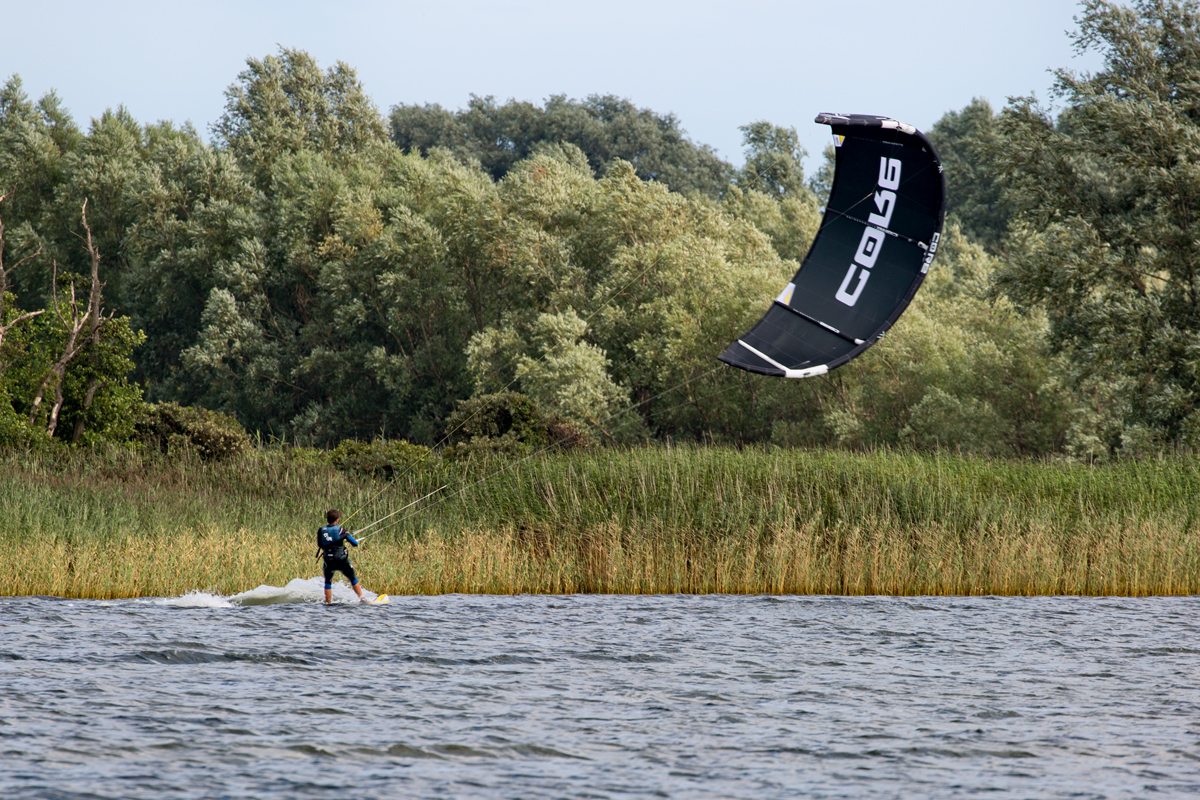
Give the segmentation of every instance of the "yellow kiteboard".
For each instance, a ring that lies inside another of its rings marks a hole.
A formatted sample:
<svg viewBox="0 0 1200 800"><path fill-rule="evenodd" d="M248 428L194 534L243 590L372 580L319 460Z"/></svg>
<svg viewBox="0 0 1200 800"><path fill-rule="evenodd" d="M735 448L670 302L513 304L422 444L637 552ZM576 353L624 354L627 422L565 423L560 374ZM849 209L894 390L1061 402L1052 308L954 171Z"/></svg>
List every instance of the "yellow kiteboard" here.
<svg viewBox="0 0 1200 800"><path fill-rule="evenodd" d="M390 602L390 597L386 594L382 594L377 596L374 600L369 602L369 604L376 605L381 605L386 604Z"/></svg>

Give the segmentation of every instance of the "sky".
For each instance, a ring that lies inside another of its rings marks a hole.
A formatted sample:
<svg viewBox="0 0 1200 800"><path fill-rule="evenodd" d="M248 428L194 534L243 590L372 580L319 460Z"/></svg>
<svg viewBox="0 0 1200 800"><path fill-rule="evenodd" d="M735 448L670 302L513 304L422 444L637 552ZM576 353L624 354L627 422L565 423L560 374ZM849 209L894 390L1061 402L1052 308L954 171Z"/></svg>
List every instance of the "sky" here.
<svg viewBox="0 0 1200 800"><path fill-rule="evenodd" d="M819 155L828 138L828 129L811 121L821 111L881 114L927 129L943 114L982 96L999 109L1008 97L1033 93L1048 100L1053 67L1087 72L1101 66L1094 53L1076 57L1069 37L1079 5L1066 0L942 1L923 0L788 2L765 0L667 2L610 0L575 3L564 0L495 0L491 2L348 0L338 2L226 0L188 2L128 0L35 2L0 0L0 16L6 29L0 53L0 80L19 73L32 98L54 88L80 124L122 104L140 121L190 121L205 135L224 109L224 92L251 57L261 58L283 47L306 49L325 68L340 60L353 67L383 114L396 104L437 103L452 110L466 106L471 94L542 102L551 95L615 94L661 113L674 112L693 141L710 145L735 165L743 162L739 126L761 119L796 128L807 151Z"/></svg>

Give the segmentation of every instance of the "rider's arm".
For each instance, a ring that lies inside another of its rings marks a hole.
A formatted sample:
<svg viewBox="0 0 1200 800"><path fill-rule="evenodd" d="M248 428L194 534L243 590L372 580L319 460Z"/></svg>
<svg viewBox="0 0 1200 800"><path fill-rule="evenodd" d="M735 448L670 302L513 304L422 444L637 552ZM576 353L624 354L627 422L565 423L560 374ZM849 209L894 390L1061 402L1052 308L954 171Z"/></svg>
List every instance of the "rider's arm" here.
<svg viewBox="0 0 1200 800"><path fill-rule="evenodd" d="M348 531L344 531L344 535L347 541L349 541L353 546L358 547L359 543Z"/></svg>

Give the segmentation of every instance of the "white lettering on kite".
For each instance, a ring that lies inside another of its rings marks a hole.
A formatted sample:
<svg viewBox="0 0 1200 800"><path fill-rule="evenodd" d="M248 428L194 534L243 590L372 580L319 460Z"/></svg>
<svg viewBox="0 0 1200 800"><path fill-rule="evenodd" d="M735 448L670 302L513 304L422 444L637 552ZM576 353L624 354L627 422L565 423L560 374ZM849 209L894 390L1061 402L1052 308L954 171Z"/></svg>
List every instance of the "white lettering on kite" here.
<svg viewBox="0 0 1200 800"><path fill-rule="evenodd" d="M878 182L879 190L875 192L874 200L877 212L867 216L871 226L865 229L854 258L835 296L837 300L849 306L854 306L861 294L870 275L869 271L876 263L884 238L883 229L887 229L895 209L896 199L895 191L899 188L902 164L899 159L881 157ZM847 291L853 281L855 286L852 292Z"/></svg>

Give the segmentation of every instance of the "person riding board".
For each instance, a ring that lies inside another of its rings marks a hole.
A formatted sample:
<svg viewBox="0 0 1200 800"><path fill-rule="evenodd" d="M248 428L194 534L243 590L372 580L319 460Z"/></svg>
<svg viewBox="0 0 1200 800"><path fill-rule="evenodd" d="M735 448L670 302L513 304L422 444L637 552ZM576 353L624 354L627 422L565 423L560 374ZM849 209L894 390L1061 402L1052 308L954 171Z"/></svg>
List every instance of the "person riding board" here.
<svg viewBox="0 0 1200 800"><path fill-rule="evenodd" d="M348 558L345 541L356 547L360 544L348 531L337 524L341 517L340 512L334 508L326 513L327 525L319 529L317 534L318 554L324 557L324 596L326 605L332 603L332 580L335 572L340 572L350 580L352 587L361 601L366 602L362 589Z"/></svg>

